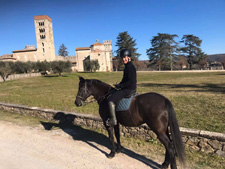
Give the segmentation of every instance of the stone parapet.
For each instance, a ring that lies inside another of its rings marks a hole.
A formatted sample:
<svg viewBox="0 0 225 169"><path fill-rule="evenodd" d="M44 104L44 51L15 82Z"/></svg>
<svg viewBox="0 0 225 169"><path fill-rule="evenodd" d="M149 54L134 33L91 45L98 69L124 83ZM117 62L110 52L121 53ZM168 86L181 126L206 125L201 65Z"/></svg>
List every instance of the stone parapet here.
<svg viewBox="0 0 225 169"><path fill-rule="evenodd" d="M103 123L100 117L95 116L90 114L86 114L71 112L62 111L60 110L44 109L37 107L30 107L22 105L5 103L0 103L0 110L4 110L30 116L42 118L46 119L50 121L55 120L59 121L61 123L73 123L73 124L87 127L92 128L103 129L104 127ZM183 141L187 147L197 151L201 151L208 154L213 153L217 154L217 155L225 157L225 134L194 129L191 129L180 127L181 132ZM149 128L146 124L144 124L138 127L129 127L121 126L120 131L121 135L128 137L136 137L151 141L157 139L157 137Z"/></svg>
<svg viewBox="0 0 225 169"><path fill-rule="evenodd" d="M6 80L6 81L20 79L34 77L41 76L41 73L26 73L22 74L13 74L9 75L7 79ZM0 78L0 82L3 82L3 80L4 79Z"/></svg>

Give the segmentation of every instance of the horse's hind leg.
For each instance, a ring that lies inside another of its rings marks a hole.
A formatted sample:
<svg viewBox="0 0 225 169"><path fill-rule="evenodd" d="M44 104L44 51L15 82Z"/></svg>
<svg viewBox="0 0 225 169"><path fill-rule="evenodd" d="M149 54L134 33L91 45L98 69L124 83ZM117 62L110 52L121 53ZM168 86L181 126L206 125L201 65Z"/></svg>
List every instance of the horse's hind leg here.
<svg viewBox="0 0 225 169"><path fill-rule="evenodd" d="M162 168L168 168L168 167L170 163L170 155L168 150L166 149L165 159L162 165ZM170 138L168 130L166 132L167 137ZM160 139L160 141L161 141L161 140Z"/></svg>
<svg viewBox="0 0 225 169"><path fill-rule="evenodd" d="M162 144L165 146L166 150L165 160L163 164L162 163L162 168L168 168L169 162L171 165L171 169L177 169L176 161L174 152L172 143L167 135L168 134L162 133L164 134L158 134L158 137Z"/></svg>
<svg viewBox="0 0 225 169"><path fill-rule="evenodd" d="M119 124L118 122L116 126L114 126L115 134L117 141L117 145L116 152L119 153L121 152L122 147L121 146L120 137Z"/></svg>

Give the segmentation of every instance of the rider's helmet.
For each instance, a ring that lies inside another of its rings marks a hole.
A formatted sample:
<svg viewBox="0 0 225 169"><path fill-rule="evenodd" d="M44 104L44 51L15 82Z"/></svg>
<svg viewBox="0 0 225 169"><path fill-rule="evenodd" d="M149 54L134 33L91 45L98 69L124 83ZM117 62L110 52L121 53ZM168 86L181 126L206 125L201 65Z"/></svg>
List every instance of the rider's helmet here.
<svg viewBox="0 0 225 169"><path fill-rule="evenodd" d="M122 58L126 56L131 57L131 50L127 49L124 49L120 51L120 57Z"/></svg>

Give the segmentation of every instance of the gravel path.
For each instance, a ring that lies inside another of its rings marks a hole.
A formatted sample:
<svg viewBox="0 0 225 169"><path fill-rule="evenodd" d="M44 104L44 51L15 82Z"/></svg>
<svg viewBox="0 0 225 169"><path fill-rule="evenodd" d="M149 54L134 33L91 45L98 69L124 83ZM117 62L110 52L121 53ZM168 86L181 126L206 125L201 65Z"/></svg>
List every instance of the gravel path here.
<svg viewBox="0 0 225 169"><path fill-rule="evenodd" d="M108 145L108 141L105 136L97 133L77 127L77 130L65 129L61 129L45 130L43 126L35 127L21 126L13 124L9 122L0 121L0 169L79 169L117 169L142 169L157 168L160 166L155 162L127 149L122 150L125 152L116 155L116 157L112 159L108 159L105 155L109 152Z"/></svg>

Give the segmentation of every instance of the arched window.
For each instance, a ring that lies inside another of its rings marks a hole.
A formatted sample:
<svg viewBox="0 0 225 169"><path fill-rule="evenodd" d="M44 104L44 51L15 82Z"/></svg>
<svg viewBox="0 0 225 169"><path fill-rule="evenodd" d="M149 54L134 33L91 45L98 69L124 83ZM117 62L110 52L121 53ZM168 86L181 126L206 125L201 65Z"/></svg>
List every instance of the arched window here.
<svg viewBox="0 0 225 169"><path fill-rule="evenodd" d="M45 35L40 35L41 40L42 39L45 39Z"/></svg>
<svg viewBox="0 0 225 169"><path fill-rule="evenodd" d="M44 48L44 43L42 41L42 45Z"/></svg>

